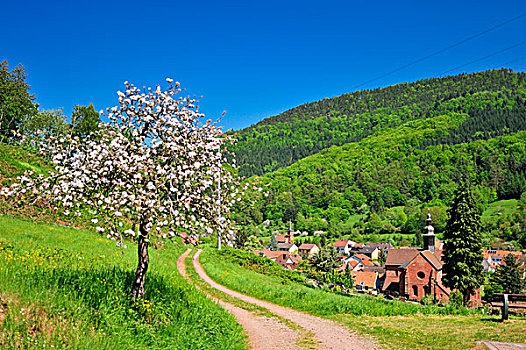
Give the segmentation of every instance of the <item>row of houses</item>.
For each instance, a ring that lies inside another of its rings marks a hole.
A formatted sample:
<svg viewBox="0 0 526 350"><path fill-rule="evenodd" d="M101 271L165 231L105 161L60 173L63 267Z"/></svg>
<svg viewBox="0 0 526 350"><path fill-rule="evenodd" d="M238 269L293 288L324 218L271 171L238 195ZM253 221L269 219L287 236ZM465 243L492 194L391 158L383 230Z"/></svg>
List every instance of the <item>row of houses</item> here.
<svg viewBox="0 0 526 350"><path fill-rule="evenodd" d="M358 243L351 240L339 240L334 243L334 249L340 254L342 263L339 270L349 269L352 273L356 290L375 293L380 292L397 297L419 300L430 294L436 301L448 301L451 290L444 285L442 281L443 255L444 247L442 242L436 240L430 216L428 213L423 240L423 247L405 247L395 249L390 243ZM300 262L319 252L318 246L314 244L301 244L298 248L293 241L293 231L289 228L288 234L283 236L276 236L279 251L262 250L255 252L277 262L282 266L289 269L295 269ZM482 264L485 271L495 271L496 267L504 262L504 258L509 254L513 254L524 268L524 256L522 252L514 252L499 250L484 250ZM481 300L478 289L472 299L472 304L478 304ZM379 263L383 254L386 263L382 267Z"/></svg>
<svg viewBox="0 0 526 350"><path fill-rule="evenodd" d="M424 244L422 248L408 247L395 249L386 243L374 244L369 244L369 247L378 247L380 251L386 253L386 260L384 266L372 267L367 259L374 260L364 254L354 253L359 251L353 243L337 242L334 247L345 254L344 246L351 247L347 251L355 261L359 260L361 264L352 263L353 269L379 273L375 290L395 296L399 296L411 299L420 300L427 295L431 295L435 301L448 301L451 290L442 283L443 273L443 258L444 246L442 242L435 239L434 229L431 223L431 218L428 213L425 230L423 237ZM491 250L483 250L483 258L482 263L484 270L494 272L497 267L504 263L504 258L511 253L523 269L525 265L525 257L523 252L517 251ZM471 304L479 304L481 299L480 290L476 290L471 299ZM349 261L348 257L343 261Z"/></svg>
<svg viewBox="0 0 526 350"><path fill-rule="evenodd" d="M301 258L306 259L320 251L319 250L319 247L315 244L304 243L298 246L294 243L294 231L289 223L289 228L286 235L276 235L275 238L276 238L278 251L293 253L297 252Z"/></svg>
<svg viewBox="0 0 526 350"><path fill-rule="evenodd" d="M351 255L362 254L367 256L373 260L379 260L382 253L386 254L387 250L395 248L389 243L373 243L373 242L365 244L355 242L351 240L337 240L333 246L336 252L340 254L347 255Z"/></svg>

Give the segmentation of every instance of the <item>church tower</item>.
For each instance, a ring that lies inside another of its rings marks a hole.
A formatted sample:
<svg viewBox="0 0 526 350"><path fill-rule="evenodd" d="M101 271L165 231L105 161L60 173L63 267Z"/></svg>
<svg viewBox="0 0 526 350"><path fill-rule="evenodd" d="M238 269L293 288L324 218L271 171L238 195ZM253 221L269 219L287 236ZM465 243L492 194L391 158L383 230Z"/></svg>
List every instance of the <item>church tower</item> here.
<svg viewBox="0 0 526 350"><path fill-rule="evenodd" d="M293 244L294 234L293 230L292 229L291 221L289 221L289 227L288 232L287 243L292 244Z"/></svg>
<svg viewBox="0 0 526 350"><path fill-rule="evenodd" d="M426 232L423 236L424 248L424 250L429 250L431 253L435 253L435 239L434 228L431 224L432 220L431 219L431 215L432 214L428 213L426 222L427 226L425 228Z"/></svg>

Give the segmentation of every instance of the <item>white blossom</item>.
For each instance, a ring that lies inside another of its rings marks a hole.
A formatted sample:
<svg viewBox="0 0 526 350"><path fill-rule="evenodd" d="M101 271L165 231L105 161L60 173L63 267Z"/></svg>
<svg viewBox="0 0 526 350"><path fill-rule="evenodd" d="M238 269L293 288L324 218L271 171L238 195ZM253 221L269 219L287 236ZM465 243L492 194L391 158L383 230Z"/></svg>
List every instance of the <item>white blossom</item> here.
<svg viewBox="0 0 526 350"><path fill-rule="evenodd" d="M43 156L53 162L56 171L46 176L25 172L12 187L0 189L0 195L12 197L40 196L66 215L72 211L79 216L82 209L88 209L97 232L106 234L106 238L122 242L122 236L133 236L138 233L129 228L129 223L144 222L144 231L158 235L160 242L167 232L177 233L183 230L190 234L221 232L228 233L233 224L230 218L231 203L239 199L237 181L229 171L225 170L222 146L230 137L223 134L217 124L210 122L202 123L195 100L181 95L180 83L167 78L170 88L164 91L158 86L145 92L126 81L125 90L117 92L118 105L107 109L107 122L100 124L97 132L91 137L80 140L70 135L58 138L42 138L39 146Z"/></svg>

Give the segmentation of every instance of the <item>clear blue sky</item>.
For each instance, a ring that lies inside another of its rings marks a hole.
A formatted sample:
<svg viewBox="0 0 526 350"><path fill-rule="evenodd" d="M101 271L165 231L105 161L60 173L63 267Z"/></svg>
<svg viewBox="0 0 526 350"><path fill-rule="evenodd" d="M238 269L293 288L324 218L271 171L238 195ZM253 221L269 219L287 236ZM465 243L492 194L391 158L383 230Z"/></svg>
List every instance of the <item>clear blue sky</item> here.
<svg viewBox="0 0 526 350"><path fill-rule="evenodd" d="M171 77L179 81L191 95L202 96L201 110L214 120L227 110L222 123L227 128L241 128L300 104L357 90L357 86L397 68L506 21L526 12L526 0L478 1L285 1L134 1L29 1L2 3L0 27L0 59L6 59L13 66L21 62L27 69L29 82L40 106L46 109L63 107L66 114L70 114L73 105L93 102L97 110L116 105L116 92L125 80L141 85L153 86ZM493 31L398 72L366 84L359 88L371 88L436 76L450 69L520 43L526 39L526 16ZM526 43L447 74L484 70L504 66L517 70L526 71Z"/></svg>

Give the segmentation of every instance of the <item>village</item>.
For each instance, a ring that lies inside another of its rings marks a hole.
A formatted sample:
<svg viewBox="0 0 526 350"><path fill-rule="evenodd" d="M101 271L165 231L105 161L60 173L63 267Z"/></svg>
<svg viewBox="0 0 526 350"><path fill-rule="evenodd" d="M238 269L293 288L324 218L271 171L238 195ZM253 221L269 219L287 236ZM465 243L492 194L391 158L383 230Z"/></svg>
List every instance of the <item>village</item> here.
<svg viewBox="0 0 526 350"><path fill-rule="evenodd" d="M420 301L427 299L440 304L447 304L451 293L450 289L444 285L442 268L443 264L444 243L436 238L430 213L428 213L423 238L423 247L401 247L395 248L391 243L385 242L358 243L349 239L340 239L331 244L327 244L326 250L331 248L336 254L340 265L335 269L341 273L350 272L353 282L352 291L374 295L383 294L385 298L390 299L397 298L401 300ZM271 243L264 249L252 251L257 255L266 257L274 261L284 268L291 270L302 270L316 254L320 254L320 246L312 243L295 244L295 233L290 225L285 235L277 235L271 238ZM480 262L488 276L505 264L505 258L511 254L514 258L521 273L521 279L525 278L525 269L526 253L522 251L483 249L483 257ZM469 302L469 306L476 307L482 305L482 296L481 289L476 289ZM324 285L321 281L310 281L311 285L317 286ZM274 248L272 242L275 238Z"/></svg>

